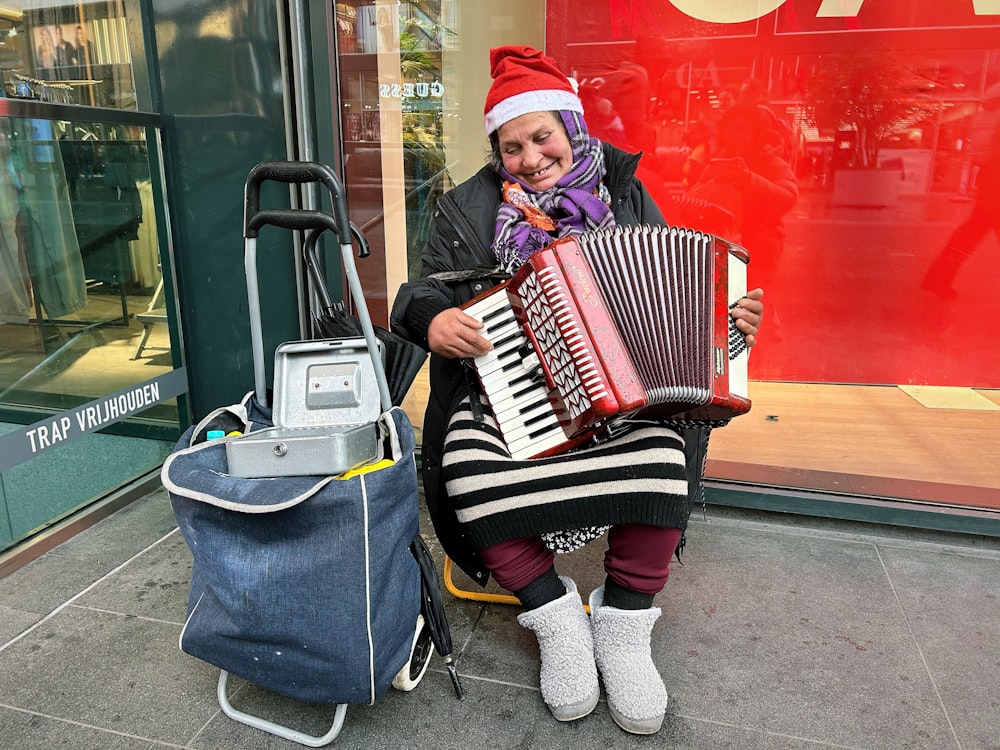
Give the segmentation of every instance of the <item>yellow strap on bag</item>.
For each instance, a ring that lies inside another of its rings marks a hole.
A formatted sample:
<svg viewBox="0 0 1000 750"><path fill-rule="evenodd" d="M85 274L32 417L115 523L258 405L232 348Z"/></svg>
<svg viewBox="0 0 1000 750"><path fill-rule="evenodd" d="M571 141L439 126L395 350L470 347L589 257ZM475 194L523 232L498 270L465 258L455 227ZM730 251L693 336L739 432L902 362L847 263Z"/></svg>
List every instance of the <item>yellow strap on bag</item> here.
<svg viewBox="0 0 1000 750"><path fill-rule="evenodd" d="M347 480L359 475L368 473L392 466L396 462L391 459L384 459L377 462L366 464L349 470L335 477L338 480Z"/></svg>

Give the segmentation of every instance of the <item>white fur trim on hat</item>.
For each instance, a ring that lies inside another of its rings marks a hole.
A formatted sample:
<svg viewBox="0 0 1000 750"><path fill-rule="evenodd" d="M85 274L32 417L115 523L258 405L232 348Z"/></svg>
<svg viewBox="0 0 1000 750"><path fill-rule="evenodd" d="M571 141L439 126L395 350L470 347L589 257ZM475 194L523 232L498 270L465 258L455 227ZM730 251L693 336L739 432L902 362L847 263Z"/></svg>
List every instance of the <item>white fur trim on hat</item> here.
<svg viewBox="0 0 1000 750"><path fill-rule="evenodd" d="M522 115L533 112L567 110L583 114L583 105L578 96L569 91L557 89L523 91L498 102L485 116L485 126L487 135L491 134L504 124Z"/></svg>

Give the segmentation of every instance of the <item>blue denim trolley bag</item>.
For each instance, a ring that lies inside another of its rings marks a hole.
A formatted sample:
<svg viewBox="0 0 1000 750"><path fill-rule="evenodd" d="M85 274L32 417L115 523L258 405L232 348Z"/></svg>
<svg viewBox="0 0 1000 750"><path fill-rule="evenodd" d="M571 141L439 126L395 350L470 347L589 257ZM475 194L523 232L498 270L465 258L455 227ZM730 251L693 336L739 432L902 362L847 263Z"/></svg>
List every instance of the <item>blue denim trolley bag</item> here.
<svg viewBox="0 0 1000 750"><path fill-rule="evenodd" d="M347 704L374 704L391 687L411 691L426 671L432 644L446 660L458 697L462 692L450 658L451 645L432 561L419 533L414 431L406 413L394 404L352 256L352 233L341 183L328 166L309 162L265 162L252 169L247 182L245 223L247 280L256 388L239 403L217 409L186 431L160 471L180 530L193 555L187 617L180 639L181 650L221 669L216 697L227 717L314 748L330 743L340 733ZM326 229L338 234L345 273L378 382L361 384L362 388L378 388L381 411L373 418L377 449L374 459L338 474L238 476L230 470L231 443L275 427L264 367L256 268L256 231L268 224L286 229L311 230L305 248L311 273L316 271L315 238ZM337 705L333 725L324 736L315 737L234 708L226 692L229 673L296 700ZM288 183L320 182L330 190L333 211L259 210L259 186L268 179Z"/></svg>

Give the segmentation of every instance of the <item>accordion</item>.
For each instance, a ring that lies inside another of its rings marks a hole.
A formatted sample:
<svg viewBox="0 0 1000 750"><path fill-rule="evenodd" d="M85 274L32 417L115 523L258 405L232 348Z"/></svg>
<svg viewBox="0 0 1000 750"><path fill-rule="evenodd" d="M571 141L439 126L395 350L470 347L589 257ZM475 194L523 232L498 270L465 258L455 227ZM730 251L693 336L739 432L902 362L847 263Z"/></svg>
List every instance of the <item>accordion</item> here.
<svg viewBox="0 0 1000 750"><path fill-rule="evenodd" d="M465 304L462 310L484 324L480 333L494 345L492 351L471 361L513 459L556 455L612 431L616 423L635 417L662 419L680 425L720 425L749 410L746 342L729 314L732 307L746 293L747 251L719 237L684 228L641 226L600 230L563 238L534 253L511 278Z"/></svg>

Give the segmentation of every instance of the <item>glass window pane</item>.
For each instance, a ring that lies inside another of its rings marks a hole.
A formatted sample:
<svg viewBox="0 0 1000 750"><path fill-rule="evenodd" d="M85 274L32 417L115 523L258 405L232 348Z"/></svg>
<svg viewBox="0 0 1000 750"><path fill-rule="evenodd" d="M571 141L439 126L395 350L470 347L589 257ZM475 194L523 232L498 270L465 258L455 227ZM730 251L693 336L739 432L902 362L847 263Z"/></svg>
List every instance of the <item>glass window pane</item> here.
<svg viewBox="0 0 1000 750"><path fill-rule="evenodd" d="M5 272L0 275L0 329L3 333L3 356L0 360L0 405L31 411L64 410L173 370L151 176L148 133L142 128L82 121L11 118L0 120L0 158L9 179L0 182L0 258ZM178 424L176 402L143 412L141 419Z"/></svg>
<svg viewBox="0 0 1000 750"><path fill-rule="evenodd" d="M997 198L988 163L996 163L1000 70L995 17L983 3L896 2L831 3L803 0L745 3L639 1L620 6L596 0L506 3L501 10L457 3L397 3L399 28L380 36L379 15L390 3L338 3L336 14L341 67L342 127L352 210L387 227L399 207L385 169L399 149L380 138L401 131L407 196L405 242L383 242L387 268L398 265L405 246L409 276L419 273L418 256L435 197L482 168L487 146L482 130L482 104L489 85L487 49L504 43L543 46L580 84L592 135L642 156L638 175L670 221L736 240L750 251L750 284L766 288L766 320L750 362L752 410L712 436L708 476L741 482L1000 509L1000 483L988 451L1000 423L1000 349L992 345L984 300L992 299L998 243ZM748 162L756 193L726 182L724 158ZM440 101L404 94L418 71L440 80ZM444 157L436 166L410 157L415 146L428 143ZM425 72L404 66L410 51L431 63ZM419 418L424 390L418 380L410 411ZM756 154L737 153L749 135L758 136ZM424 183L423 170L444 177L437 186ZM436 23L440 33L420 35Z"/></svg>
<svg viewBox="0 0 1000 750"><path fill-rule="evenodd" d="M109 2L67 3L45 0L6 0L0 13L0 57L2 61L4 90L7 96L63 103L133 110L138 109L138 101L150 101L144 81L137 82L144 88L138 97L133 55L142 60L142 37L136 36L140 15L136 0Z"/></svg>

